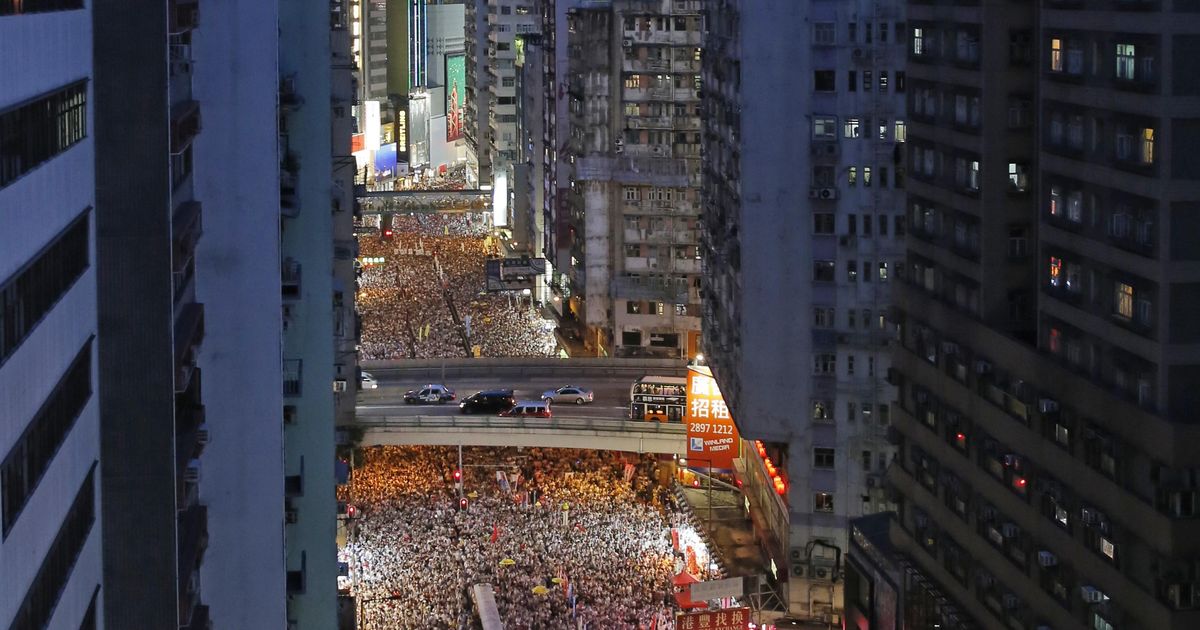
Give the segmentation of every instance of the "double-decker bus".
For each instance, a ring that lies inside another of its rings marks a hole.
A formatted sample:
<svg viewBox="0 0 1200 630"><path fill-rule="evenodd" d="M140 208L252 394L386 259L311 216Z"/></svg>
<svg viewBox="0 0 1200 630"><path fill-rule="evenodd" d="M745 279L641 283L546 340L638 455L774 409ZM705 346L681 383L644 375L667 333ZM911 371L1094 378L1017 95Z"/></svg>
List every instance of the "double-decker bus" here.
<svg viewBox="0 0 1200 630"><path fill-rule="evenodd" d="M687 403L686 394L687 381L686 377L644 376L634 383L631 388L630 418L634 420L669 422L682 422Z"/></svg>

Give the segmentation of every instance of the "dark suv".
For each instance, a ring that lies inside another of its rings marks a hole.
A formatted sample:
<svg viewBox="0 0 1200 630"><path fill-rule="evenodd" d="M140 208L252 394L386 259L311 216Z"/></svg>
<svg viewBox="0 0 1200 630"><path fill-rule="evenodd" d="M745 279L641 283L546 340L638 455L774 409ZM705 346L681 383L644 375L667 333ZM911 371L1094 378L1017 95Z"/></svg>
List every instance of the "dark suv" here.
<svg viewBox="0 0 1200 630"><path fill-rule="evenodd" d="M513 390L487 390L478 392L464 399L460 404L460 410L462 414L481 413L495 414L506 411L515 405L515 400Z"/></svg>

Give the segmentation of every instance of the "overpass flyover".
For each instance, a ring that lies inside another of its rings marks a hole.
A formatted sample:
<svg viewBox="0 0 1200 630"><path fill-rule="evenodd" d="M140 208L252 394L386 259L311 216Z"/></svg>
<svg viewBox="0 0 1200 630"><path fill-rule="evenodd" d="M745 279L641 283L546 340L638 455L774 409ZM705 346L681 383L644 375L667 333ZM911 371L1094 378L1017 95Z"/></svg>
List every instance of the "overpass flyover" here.
<svg viewBox="0 0 1200 630"><path fill-rule="evenodd" d="M491 191L473 190L444 190L372 191L361 185L355 188L355 197L359 202L362 214L431 213L479 212L490 208L492 197Z"/></svg>
<svg viewBox="0 0 1200 630"><path fill-rule="evenodd" d="M358 425L365 429L361 446L392 445L496 446L503 447L515 446L611 450L631 452L685 455L686 430L682 424L564 416L551 418L508 418L488 416L439 415L435 416L401 416L360 418Z"/></svg>

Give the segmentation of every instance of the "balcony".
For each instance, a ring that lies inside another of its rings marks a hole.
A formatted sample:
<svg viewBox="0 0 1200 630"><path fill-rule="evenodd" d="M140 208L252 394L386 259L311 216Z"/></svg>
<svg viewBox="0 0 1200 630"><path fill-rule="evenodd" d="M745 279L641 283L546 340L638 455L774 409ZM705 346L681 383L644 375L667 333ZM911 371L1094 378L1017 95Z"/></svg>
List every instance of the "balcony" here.
<svg viewBox="0 0 1200 630"><path fill-rule="evenodd" d="M661 157L671 157L670 145L660 144L627 144L624 149L624 154L634 158Z"/></svg>
<svg viewBox="0 0 1200 630"><path fill-rule="evenodd" d="M169 26L171 34L179 34L192 30L198 26L198 0L174 0L169 4L170 22Z"/></svg>
<svg viewBox="0 0 1200 630"><path fill-rule="evenodd" d="M697 46L701 46L701 32L692 30L683 31L649 30L626 30L622 32L624 38L632 40L634 44L681 45Z"/></svg>
<svg viewBox="0 0 1200 630"><path fill-rule="evenodd" d="M184 100L171 107L170 132L170 146L171 154L176 155L182 154L190 145L200 130L200 114L199 103L194 100Z"/></svg>
<svg viewBox="0 0 1200 630"><path fill-rule="evenodd" d="M668 116L626 116L626 122L627 126L632 129L672 129L672 119Z"/></svg>
<svg viewBox="0 0 1200 630"><path fill-rule="evenodd" d="M190 577L199 566L200 560L208 545L207 514L207 507L202 505L194 505L178 515L177 530L178 574L181 578L179 589L181 604L181 620L191 617L194 610L193 606L183 603L192 601L192 595L198 595L196 585L192 584Z"/></svg>
<svg viewBox="0 0 1200 630"><path fill-rule="evenodd" d="M195 368L195 351L202 341L204 333L204 310L202 305L193 302L186 305L176 313L174 355L176 373L175 384L176 393L186 390L192 372Z"/></svg>
<svg viewBox="0 0 1200 630"><path fill-rule="evenodd" d="M201 203L194 201L186 201L178 205L173 214L172 225L172 234L174 271L181 271L181 262L185 262L193 256L195 248L202 231L202 222Z"/></svg>
<svg viewBox="0 0 1200 630"><path fill-rule="evenodd" d="M698 233L694 230L651 230L627 228L624 232L625 242L638 242L672 244L694 244L698 242Z"/></svg>
<svg viewBox="0 0 1200 630"><path fill-rule="evenodd" d="M676 304L688 303L688 284L686 279L680 278L656 277L639 277L621 276L613 279L611 289L613 296L618 299L660 301Z"/></svg>
<svg viewBox="0 0 1200 630"><path fill-rule="evenodd" d="M283 365L283 396L291 398L302 396L302 359L285 359Z"/></svg>
<svg viewBox="0 0 1200 630"><path fill-rule="evenodd" d="M285 301L295 301L301 298L301 293L302 267L299 262L289 257L282 262L281 267L281 288L282 296Z"/></svg>

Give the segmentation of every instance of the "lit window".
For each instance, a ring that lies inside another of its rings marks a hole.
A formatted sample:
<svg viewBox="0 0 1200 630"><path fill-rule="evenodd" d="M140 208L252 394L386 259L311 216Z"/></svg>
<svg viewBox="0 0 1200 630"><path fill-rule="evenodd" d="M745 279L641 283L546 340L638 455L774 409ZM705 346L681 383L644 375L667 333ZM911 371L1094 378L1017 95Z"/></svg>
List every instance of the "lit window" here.
<svg viewBox="0 0 1200 630"><path fill-rule="evenodd" d="M914 27L912 35L912 54L915 56L922 56L926 53L923 29Z"/></svg>
<svg viewBox="0 0 1200 630"><path fill-rule="evenodd" d="M822 140L832 140L836 139L836 118L828 116L815 116L813 119L813 139Z"/></svg>
<svg viewBox="0 0 1200 630"><path fill-rule="evenodd" d="M1134 307L1133 286L1124 283L1116 282L1114 291L1116 316L1126 319L1132 319L1134 312Z"/></svg>
<svg viewBox="0 0 1200 630"><path fill-rule="evenodd" d="M1050 190L1050 200L1049 207L1050 215L1054 217L1060 217L1064 214L1062 198L1062 191L1060 187L1056 186L1052 186Z"/></svg>
<svg viewBox="0 0 1200 630"><path fill-rule="evenodd" d="M1011 189L1017 192L1026 192L1028 185L1028 177L1027 166L1013 162L1008 163L1008 173Z"/></svg>
<svg viewBox="0 0 1200 630"><path fill-rule="evenodd" d="M897 143L902 143L906 141L906 123L901 120L896 120L894 126L894 138Z"/></svg>
<svg viewBox="0 0 1200 630"><path fill-rule="evenodd" d="M846 118L843 127L843 134L845 138L860 138L860 120L857 118Z"/></svg>
<svg viewBox="0 0 1200 630"><path fill-rule="evenodd" d="M1050 70L1056 72L1061 72L1063 69L1062 44L1062 40L1058 38L1051 39L1050 54Z"/></svg>
<svg viewBox="0 0 1200 630"><path fill-rule="evenodd" d="M1153 164L1154 160L1154 129L1150 128L1144 128L1141 133L1140 161L1144 164Z"/></svg>
<svg viewBox="0 0 1200 630"><path fill-rule="evenodd" d="M847 177L847 181L849 186L855 186L857 183L857 167L852 166L848 168Z"/></svg>
<svg viewBox="0 0 1200 630"><path fill-rule="evenodd" d="M863 170L863 183L865 187L870 187L872 182L872 169L868 166L864 166L862 170Z"/></svg>
<svg viewBox="0 0 1200 630"><path fill-rule="evenodd" d="M1061 258L1051 256L1049 264L1049 281L1051 286L1056 287L1060 287L1063 279L1062 274L1062 266L1063 262Z"/></svg>
<svg viewBox="0 0 1200 630"><path fill-rule="evenodd" d="M1048 335L1048 347L1049 351L1055 354L1061 353L1062 349L1062 332L1057 328L1051 328Z"/></svg>
<svg viewBox="0 0 1200 630"><path fill-rule="evenodd" d="M1111 560L1115 558L1115 545L1108 539L1100 536L1100 550L1105 556Z"/></svg>
<svg viewBox="0 0 1200 630"><path fill-rule="evenodd" d="M834 512L833 495L829 493L816 493L814 496L814 511L819 512Z"/></svg>
<svg viewBox="0 0 1200 630"><path fill-rule="evenodd" d="M1134 81L1136 75L1136 63L1135 46L1131 44L1116 44L1116 62L1115 66L1117 79Z"/></svg>

